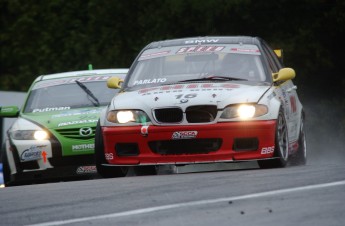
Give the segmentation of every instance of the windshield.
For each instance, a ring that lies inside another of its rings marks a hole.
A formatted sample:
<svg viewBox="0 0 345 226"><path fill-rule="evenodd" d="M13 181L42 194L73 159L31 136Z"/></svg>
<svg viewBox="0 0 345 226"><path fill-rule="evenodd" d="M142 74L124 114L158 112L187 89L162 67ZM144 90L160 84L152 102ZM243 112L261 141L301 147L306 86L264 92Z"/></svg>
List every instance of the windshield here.
<svg viewBox="0 0 345 226"><path fill-rule="evenodd" d="M24 109L24 112L29 113L42 112L58 110L65 110L79 108L99 106L106 106L120 89L108 89L106 82L110 76L100 76L98 77L84 77L69 79L49 80L36 83L32 89L29 96ZM80 83L86 87L91 92L87 92L82 88L80 87Z"/></svg>
<svg viewBox="0 0 345 226"><path fill-rule="evenodd" d="M136 63L135 67L129 77L126 87L146 87L190 81L191 80L201 80L205 78L209 80L215 78L228 77L233 79L227 80L239 80L265 82L267 79L262 64L260 51L256 45L236 45L222 44L210 45L177 46L167 47L156 49L149 49L143 52Z"/></svg>

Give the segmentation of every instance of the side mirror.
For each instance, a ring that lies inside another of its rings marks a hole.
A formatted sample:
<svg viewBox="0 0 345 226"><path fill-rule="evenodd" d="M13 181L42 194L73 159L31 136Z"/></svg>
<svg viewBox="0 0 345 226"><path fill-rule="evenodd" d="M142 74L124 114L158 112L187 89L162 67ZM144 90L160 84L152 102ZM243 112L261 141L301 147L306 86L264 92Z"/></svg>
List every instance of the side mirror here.
<svg viewBox="0 0 345 226"><path fill-rule="evenodd" d="M271 76L273 76L273 80L274 82L281 81L291 80L291 79L295 78L295 73L294 69L290 68L283 68L281 69L280 69L278 73L275 73Z"/></svg>
<svg viewBox="0 0 345 226"><path fill-rule="evenodd" d="M11 118L18 117L19 113L19 108L16 106L3 106L5 107L0 107L0 117L9 117Z"/></svg>
<svg viewBox="0 0 345 226"><path fill-rule="evenodd" d="M123 84L123 79L122 79L118 77L112 77L108 79L107 82L107 87L109 88L116 89L120 89L121 87L122 82Z"/></svg>

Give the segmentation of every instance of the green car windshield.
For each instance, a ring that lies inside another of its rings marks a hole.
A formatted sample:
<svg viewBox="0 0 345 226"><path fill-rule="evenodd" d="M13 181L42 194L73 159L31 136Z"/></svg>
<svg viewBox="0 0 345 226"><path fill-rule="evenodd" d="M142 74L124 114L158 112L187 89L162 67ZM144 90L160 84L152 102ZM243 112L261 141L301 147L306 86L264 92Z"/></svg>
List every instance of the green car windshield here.
<svg viewBox="0 0 345 226"><path fill-rule="evenodd" d="M94 107L104 106L108 105L114 96L119 90L117 89L111 89L107 88L106 79L102 79L97 81L83 81L75 82L79 80L74 79L68 81L64 80L52 81L44 81L36 83L34 87L31 90L28 99L24 108L24 113L34 113L61 110L66 110L79 108Z"/></svg>

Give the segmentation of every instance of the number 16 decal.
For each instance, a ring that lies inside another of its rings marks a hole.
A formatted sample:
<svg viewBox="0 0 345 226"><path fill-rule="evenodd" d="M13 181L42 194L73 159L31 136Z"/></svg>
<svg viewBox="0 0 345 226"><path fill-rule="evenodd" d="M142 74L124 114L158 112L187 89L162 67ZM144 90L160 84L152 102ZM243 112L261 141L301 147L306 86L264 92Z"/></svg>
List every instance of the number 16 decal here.
<svg viewBox="0 0 345 226"><path fill-rule="evenodd" d="M197 94L195 93L191 93L193 94L184 94L176 95L176 99L187 98L193 98L197 96Z"/></svg>

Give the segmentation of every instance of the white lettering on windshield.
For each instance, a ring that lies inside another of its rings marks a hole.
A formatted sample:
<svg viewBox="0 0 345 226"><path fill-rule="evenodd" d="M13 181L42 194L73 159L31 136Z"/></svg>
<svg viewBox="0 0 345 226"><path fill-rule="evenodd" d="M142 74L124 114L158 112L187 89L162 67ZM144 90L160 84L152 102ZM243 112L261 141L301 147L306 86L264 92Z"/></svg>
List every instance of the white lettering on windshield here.
<svg viewBox="0 0 345 226"><path fill-rule="evenodd" d="M160 78L156 79L150 79L140 80L134 81L133 85L140 85L144 84L159 83L163 83L167 81L167 79L165 78Z"/></svg>

